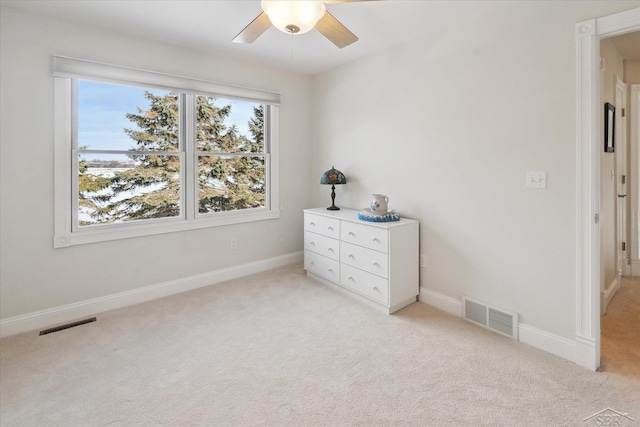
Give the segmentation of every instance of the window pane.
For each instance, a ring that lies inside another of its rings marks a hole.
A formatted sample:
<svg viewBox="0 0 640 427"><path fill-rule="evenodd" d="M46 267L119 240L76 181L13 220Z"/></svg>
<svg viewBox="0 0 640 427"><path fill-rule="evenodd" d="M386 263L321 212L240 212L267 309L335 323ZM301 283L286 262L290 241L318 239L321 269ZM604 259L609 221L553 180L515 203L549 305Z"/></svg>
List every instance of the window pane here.
<svg viewBox="0 0 640 427"><path fill-rule="evenodd" d="M116 223L136 220L175 217L180 215L180 156L163 154L149 156L137 156L110 154L80 154L78 168L78 221L80 226Z"/></svg>
<svg viewBox="0 0 640 427"><path fill-rule="evenodd" d="M242 153L264 153L264 104L203 96L196 96L196 147L198 151L207 152Z"/></svg>
<svg viewBox="0 0 640 427"><path fill-rule="evenodd" d="M230 157L212 156L198 156L198 179L199 213L204 214L216 212L265 207L265 157L247 156L234 156Z"/></svg>
<svg viewBox="0 0 640 427"><path fill-rule="evenodd" d="M79 80L78 85L78 147L82 149L99 150L178 151L179 111L177 94L161 90L130 86Z"/></svg>

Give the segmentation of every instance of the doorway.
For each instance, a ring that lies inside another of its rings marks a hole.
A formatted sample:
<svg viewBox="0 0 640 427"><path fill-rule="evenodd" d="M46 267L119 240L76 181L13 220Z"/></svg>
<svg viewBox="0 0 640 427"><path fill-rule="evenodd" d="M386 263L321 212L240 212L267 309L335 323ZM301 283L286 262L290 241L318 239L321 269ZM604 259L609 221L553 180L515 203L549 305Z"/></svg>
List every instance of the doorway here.
<svg viewBox="0 0 640 427"><path fill-rule="evenodd" d="M601 306L601 341L601 370L628 376L640 376L640 279L632 277L631 260L637 260L637 238L629 231L634 227L631 218L637 218L638 183L638 141L629 138L628 124L634 123L635 110L628 105L629 90L634 87L634 83L640 83L640 31L600 40L601 74L601 92L600 105L607 106L603 112L605 134L607 128L613 129L615 152L601 151L601 191L600 195L601 215ZM609 127L607 120L615 120ZM607 111L611 113L610 117L605 116Z"/></svg>
<svg viewBox="0 0 640 427"><path fill-rule="evenodd" d="M637 31L640 31L640 8L630 10L601 18L585 21L576 25L576 45L577 49L576 76L577 80L576 101L577 143L576 147L577 161L576 193L577 203L576 282L576 314L575 363L595 371L600 365L600 310L601 276L600 255L600 154L602 137L599 68L600 70L600 40Z"/></svg>
<svg viewBox="0 0 640 427"><path fill-rule="evenodd" d="M628 188L626 121L625 112L626 106L625 61L629 51L640 50L629 44L625 44L626 40L640 41L634 39L639 33L631 33L626 35L600 40L600 105L604 106L601 120L603 131L604 147L600 151L600 314L605 316L608 305L620 288L622 277L629 275L628 239L627 206L627 186ZM637 56L635 51L632 56Z"/></svg>

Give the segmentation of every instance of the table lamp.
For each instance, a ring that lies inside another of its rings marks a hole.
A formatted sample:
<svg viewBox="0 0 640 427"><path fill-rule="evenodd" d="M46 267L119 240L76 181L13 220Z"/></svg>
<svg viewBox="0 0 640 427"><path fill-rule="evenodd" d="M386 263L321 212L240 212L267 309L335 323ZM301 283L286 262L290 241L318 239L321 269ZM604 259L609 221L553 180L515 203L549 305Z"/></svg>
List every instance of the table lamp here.
<svg viewBox="0 0 640 427"><path fill-rule="evenodd" d="M344 174L332 166L332 168L323 173L320 182L321 184L332 185L332 193L331 191L332 205L326 209L328 210L340 210L340 208L335 205L335 185L346 184L346 178Z"/></svg>

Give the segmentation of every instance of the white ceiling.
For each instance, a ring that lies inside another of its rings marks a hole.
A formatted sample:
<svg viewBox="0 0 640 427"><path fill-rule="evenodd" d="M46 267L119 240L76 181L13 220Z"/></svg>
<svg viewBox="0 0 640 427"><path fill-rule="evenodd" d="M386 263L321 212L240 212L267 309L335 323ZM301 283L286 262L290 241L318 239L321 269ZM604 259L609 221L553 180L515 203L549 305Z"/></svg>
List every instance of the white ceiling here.
<svg viewBox="0 0 640 427"><path fill-rule="evenodd" d="M315 74L358 59L421 36L431 36L435 41L448 31L451 22L507 11L519 3L510 1L388 0L357 1L326 5L329 11L361 39L357 42L340 50L315 30L302 35L290 36L271 27L252 44L245 45L232 43L233 37L261 12L260 0L0 0L2 5L61 18L194 49L221 56L258 63L307 74ZM621 37L615 47L628 59L640 59L640 32L633 35Z"/></svg>
<svg viewBox="0 0 640 427"><path fill-rule="evenodd" d="M2 5L44 14L182 46L237 59L250 61L307 74L314 74L369 55L424 34L437 35L447 31L446 24L461 14L469 17L507 6L510 2L456 1L409 1L395 0L354 2L326 5L329 11L361 39L357 42L340 50L315 30L302 35L292 36L282 33L272 27L252 44L244 45L232 43L233 37L261 12L260 0L198 0L162 1L140 0L1 0Z"/></svg>

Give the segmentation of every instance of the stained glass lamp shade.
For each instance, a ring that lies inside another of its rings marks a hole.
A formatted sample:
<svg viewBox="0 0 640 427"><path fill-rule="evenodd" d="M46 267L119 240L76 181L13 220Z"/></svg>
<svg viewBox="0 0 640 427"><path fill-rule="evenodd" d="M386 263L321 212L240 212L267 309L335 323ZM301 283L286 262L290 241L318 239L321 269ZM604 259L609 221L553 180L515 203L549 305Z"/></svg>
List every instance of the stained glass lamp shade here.
<svg viewBox="0 0 640 427"><path fill-rule="evenodd" d="M335 205L335 185L347 184L346 178L344 174L340 171L336 169L332 165L332 168L324 173L321 178L320 183L327 185L332 185L332 193L331 191L332 205L326 209L330 210L340 210L340 208Z"/></svg>

